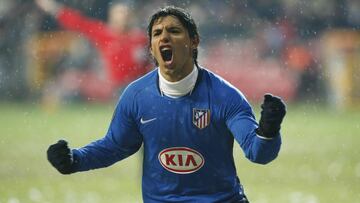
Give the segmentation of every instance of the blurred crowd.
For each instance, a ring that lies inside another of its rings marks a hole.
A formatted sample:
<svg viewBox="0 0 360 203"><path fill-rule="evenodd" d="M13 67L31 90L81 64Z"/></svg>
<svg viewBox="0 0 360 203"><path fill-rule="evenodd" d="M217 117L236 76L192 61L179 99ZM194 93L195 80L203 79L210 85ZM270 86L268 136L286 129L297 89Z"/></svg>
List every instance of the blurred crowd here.
<svg viewBox="0 0 360 203"><path fill-rule="evenodd" d="M222 1L214 0L183 1L173 0L136 0L132 1L110 0L58 0L57 2L70 8L77 10L85 16L104 22L108 21L109 7L118 2L124 2L131 10L131 27L142 30L145 35L148 18L154 10L165 5L174 5L187 9L193 16L198 25L201 37L199 57L199 63L222 76L237 86L252 100L259 100L264 92L272 92L281 96L290 101L311 100L324 100L328 91L325 70L327 56L324 57L324 41L329 41L326 36L339 32L359 33L360 24L360 1L356 0L273 0L226 0ZM77 73L91 69L101 77L107 77L104 71L104 60L93 44L81 34L70 32L63 28L55 18L42 10L31 0L0 0L0 99L46 99L47 95L62 100L99 100L103 101L110 98L99 95L79 93L78 84L82 76ZM88 93L98 83L87 80ZM355 33L354 42L360 38ZM355 69L359 68L355 61ZM119 92L115 90L115 98ZM143 57L149 57L146 53Z"/></svg>

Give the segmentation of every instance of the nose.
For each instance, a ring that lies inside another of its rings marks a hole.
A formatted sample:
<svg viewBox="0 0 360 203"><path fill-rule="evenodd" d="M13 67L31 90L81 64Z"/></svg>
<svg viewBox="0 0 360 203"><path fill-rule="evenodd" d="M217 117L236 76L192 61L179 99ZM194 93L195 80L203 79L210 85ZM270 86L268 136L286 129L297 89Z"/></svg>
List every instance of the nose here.
<svg viewBox="0 0 360 203"><path fill-rule="evenodd" d="M161 42L169 42L169 34L165 29L161 34L160 38Z"/></svg>

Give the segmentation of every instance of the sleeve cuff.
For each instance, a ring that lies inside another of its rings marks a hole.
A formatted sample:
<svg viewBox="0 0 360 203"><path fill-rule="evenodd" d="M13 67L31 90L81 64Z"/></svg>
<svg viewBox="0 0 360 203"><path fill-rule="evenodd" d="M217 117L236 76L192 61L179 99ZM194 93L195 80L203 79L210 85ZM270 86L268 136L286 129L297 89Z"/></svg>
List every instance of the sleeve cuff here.
<svg viewBox="0 0 360 203"><path fill-rule="evenodd" d="M261 136L257 134L255 135L261 139L266 140L273 140L275 137L270 138L268 137Z"/></svg>

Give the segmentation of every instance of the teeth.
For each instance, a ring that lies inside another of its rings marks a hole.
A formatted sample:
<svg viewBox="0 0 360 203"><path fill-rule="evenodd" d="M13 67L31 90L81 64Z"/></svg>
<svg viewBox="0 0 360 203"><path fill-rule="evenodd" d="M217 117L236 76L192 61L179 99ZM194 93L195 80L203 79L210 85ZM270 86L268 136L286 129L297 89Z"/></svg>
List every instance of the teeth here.
<svg viewBox="0 0 360 203"><path fill-rule="evenodd" d="M165 47L160 49L162 51L171 50L171 48Z"/></svg>
<svg viewBox="0 0 360 203"><path fill-rule="evenodd" d="M161 50L164 51L171 50L167 48L166 48Z"/></svg>

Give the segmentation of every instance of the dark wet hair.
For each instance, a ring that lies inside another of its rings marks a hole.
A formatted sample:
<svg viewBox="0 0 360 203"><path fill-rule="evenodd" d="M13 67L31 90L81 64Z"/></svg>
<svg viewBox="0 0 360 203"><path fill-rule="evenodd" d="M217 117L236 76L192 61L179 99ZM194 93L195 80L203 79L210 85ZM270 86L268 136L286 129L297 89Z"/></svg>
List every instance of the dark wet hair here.
<svg viewBox="0 0 360 203"><path fill-rule="evenodd" d="M162 8L153 14L150 18L149 25L148 23L147 31L149 39L149 44L151 47L152 33L152 28L155 22L160 18L168 16L174 16L178 18L182 25L186 28L191 39L195 39L196 37L200 38L197 27L194 20L190 14L188 12L181 8L172 6L167 6L163 8ZM199 67L197 61L198 52L197 48L193 50L193 56L194 62L197 67ZM156 65L158 65L156 61L155 59Z"/></svg>

